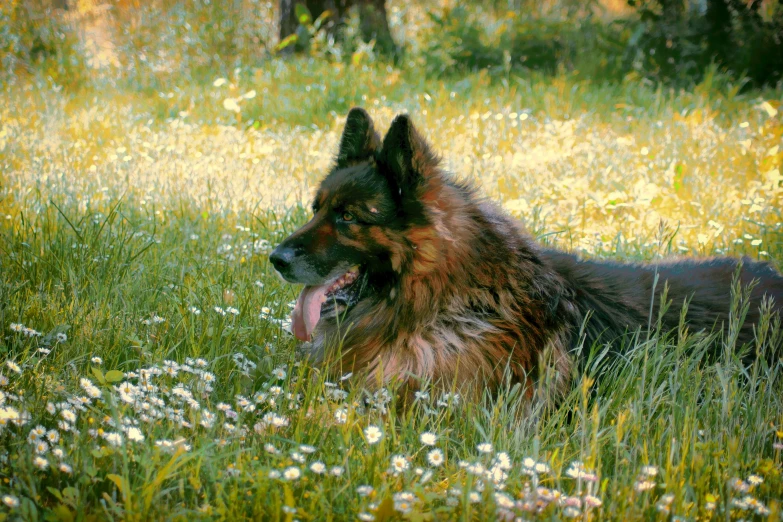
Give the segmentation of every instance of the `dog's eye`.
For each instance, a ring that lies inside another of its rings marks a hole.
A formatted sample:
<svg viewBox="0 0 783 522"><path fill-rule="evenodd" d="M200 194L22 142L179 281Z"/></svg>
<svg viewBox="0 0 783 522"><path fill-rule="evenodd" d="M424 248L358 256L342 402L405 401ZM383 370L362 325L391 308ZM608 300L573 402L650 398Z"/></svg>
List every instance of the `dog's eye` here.
<svg viewBox="0 0 783 522"><path fill-rule="evenodd" d="M342 221L347 222L351 222L355 221L355 218L351 213L347 212L343 212L341 216Z"/></svg>

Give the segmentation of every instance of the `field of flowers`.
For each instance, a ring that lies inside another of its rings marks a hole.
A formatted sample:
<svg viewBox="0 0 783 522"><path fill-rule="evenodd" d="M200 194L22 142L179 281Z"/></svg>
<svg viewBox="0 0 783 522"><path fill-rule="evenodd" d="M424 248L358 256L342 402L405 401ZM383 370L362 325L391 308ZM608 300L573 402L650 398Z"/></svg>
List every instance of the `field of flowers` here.
<svg viewBox="0 0 783 522"><path fill-rule="evenodd" d="M414 74L383 65L352 68L304 59L270 62L262 69L241 69L200 86L176 85L140 94L106 86L64 93L42 81L3 86L0 128L0 519L51 520L249 519L266 520L637 520L780 520L783 496L783 390L780 354L746 369L739 364L730 341L678 332L639 338L625 365L597 383L584 376L559 409L525 408L515 388L481 404L466 403L458 396L421 393L410 411L396 412L394 389L371 394L352 386L351 376L328 383L298 357L286 327L297 288L282 284L268 269L267 256L276 243L307 219L306 204L333 157L348 107L364 105L382 129L400 111L408 111L455 176L471 179L546 242L590 257L647 260L674 255L746 254L781 265L783 261L783 109L779 90L743 95L731 84L700 85L690 92L674 92L633 80L607 87L563 75L495 82L483 74L426 83ZM725 343L725 357L710 366L700 360L706 344ZM758 328L759 350L781 333L779 323Z"/></svg>

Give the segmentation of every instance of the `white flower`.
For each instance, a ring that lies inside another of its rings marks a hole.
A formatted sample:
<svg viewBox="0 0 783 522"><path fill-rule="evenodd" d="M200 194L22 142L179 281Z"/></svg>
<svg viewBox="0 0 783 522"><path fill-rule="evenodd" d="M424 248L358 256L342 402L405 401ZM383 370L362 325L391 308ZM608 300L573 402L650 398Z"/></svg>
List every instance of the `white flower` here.
<svg viewBox="0 0 783 522"><path fill-rule="evenodd" d="M142 442L145 438L141 431L137 427L132 427L127 430L127 436L130 441L137 442Z"/></svg>
<svg viewBox="0 0 783 522"><path fill-rule="evenodd" d="M38 468L41 470L44 470L48 468L49 464L48 460L40 456L38 456L33 459L33 464Z"/></svg>
<svg viewBox="0 0 783 522"><path fill-rule="evenodd" d="M123 442L122 437L119 433L110 432L103 434L103 438L111 445L117 447L121 446Z"/></svg>
<svg viewBox="0 0 783 522"><path fill-rule="evenodd" d="M497 467L505 471L510 470L512 466L510 456L505 452L499 452L496 456Z"/></svg>
<svg viewBox="0 0 783 522"><path fill-rule="evenodd" d="M301 473L298 467L291 466L285 469L283 473L283 477L287 480L296 480L300 478Z"/></svg>
<svg viewBox="0 0 783 522"><path fill-rule="evenodd" d="M655 466L643 466L641 472L644 476L645 475L649 477L653 477L656 476L658 472L658 468Z"/></svg>
<svg viewBox="0 0 783 522"><path fill-rule="evenodd" d="M67 341L67 335L64 333L57 333L55 337L57 342L62 343Z"/></svg>
<svg viewBox="0 0 783 522"><path fill-rule="evenodd" d="M372 486L366 485L362 485L357 487L357 492L360 496L365 497L371 495L374 490Z"/></svg>
<svg viewBox="0 0 783 522"><path fill-rule="evenodd" d="M431 432L425 432L420 435L420 441L423 445L434 446L437 440L437 435Z"/></svg>
<svg viewBox="0 0 783 522"><path fill-rule="evenodd" d="M58 468L62 473L71 474L73 470L71 466L65 463L60 463L59 468Z"/></svg>
<svg viewBox="0 0 783 522"><path fill-rule="evenodd" d="M364 430L365 436L368 444L372 445L380 441L383 435L382 431L377 426L371 425Z"/></svg>
<svg viewBox="0 0 783 522"><path fill-rule="evenodd" d="M99 366L103 364L103 361L101 357L95 356L91 358L91 362L96 365Z"/></svg>
<svg viewBox="0 0 783 522"><path fill-rule="evenodd" d="M19 506L19 502L18 498L12 495L8 494L2 496L2 502L9 508L13 509Z"/></svg>
<svg viewBox="0 0 783 522"><path fill-rule="evenodd" d="M394 455L391 459L391 469L396 475L408 469L410 465L407 459L402 455Z"/></svg>
<svg viewBox="0 0 783 522"><path fill-rule="evenodd" d="M286 371L284 367L278 367L278 368L273 369L272 374L275 378L279 380L283 380L285 379L287 375Z"/></svg>
<svg viewBox="0 0 783 522"><path fill-rule="evenodd" d="M444 461L444 456L441 450L436 448L432 450L428 453L427 458L428 462L433 466L440 466Z"/></svg>
<svg viewBox="0 0 783 522"><path fill-rule="evenodd" d="M318 474L322 474L326 472L326 467L324 463L319 461L316 461L310 465L310 470L314 473Z"/></svg>
<svg viewBox="0 0 783 522"><path fill-rule="evenodd" d="M339 466L333 466L330 470L330 474L333 476L338 477L342 475L345 469Z"/></svg>
<svg viewBox="0 0 783 522"><path fill-rule="evenodd" d="M491 443L485 442L486 443L481 443L477 445L477 449L480 453L489 454L487 453L492 453L493 449L493 447Z"/></svg>
<svg viewBox="0 0 783 522"><path fill-rule="evenodd" d="M76 419L76 415L72 410L68 409L64 409L61 411L61 415L64 420L70 423L75 423Z"/></svg>
<svg viewBox="0 0 783 522"><path fill-rule="evenodd" d="M339 409L335 411L334 415L336 420L338 424L344 424L347 420L347 413L345 409Z"/></svg>

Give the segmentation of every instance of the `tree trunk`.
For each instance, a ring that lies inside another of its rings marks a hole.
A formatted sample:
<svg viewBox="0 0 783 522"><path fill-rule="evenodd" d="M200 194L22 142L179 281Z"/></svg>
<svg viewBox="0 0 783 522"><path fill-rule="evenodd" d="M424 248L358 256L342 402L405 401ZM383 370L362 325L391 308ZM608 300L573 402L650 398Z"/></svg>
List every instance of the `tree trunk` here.
<svg viewBox="0 0 783 522"><path fill-rule="evenodd" d="M377 49L382 52L390 54L395 52L396 48L390 32L384 0L280 0L279 6L280 10L279 34L281 43L285 38L298 32L299 26L299 21L296 16L295 7L297 3L305 5L309 11L313 20L318 19L327 9L332 15L326 25L326 30L335 36L344 21L350 9L356 7L359 13L362 37L367 41L375 39ZM303 47L299 44L288 48L300 49Z"/></svg>

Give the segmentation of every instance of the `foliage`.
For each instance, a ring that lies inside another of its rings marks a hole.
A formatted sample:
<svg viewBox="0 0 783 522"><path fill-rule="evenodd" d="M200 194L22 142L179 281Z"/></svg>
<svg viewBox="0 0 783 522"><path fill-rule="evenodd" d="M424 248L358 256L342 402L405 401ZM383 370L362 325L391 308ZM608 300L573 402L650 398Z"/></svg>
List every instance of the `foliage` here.
<svg viewBox="0 0 783 522"><path fill-rule="evenodd" d="M58 85L76 86L84 82L87 76L85 69L86 64L77 32L72 24L66 20L51 6L51 2L44 0L10 0L0 3L0 76L13 79L16 73L38 71L43 76Z"/></svg>
<svg viewBox="0 0 783 522"><path fill-rule="evenodd" d="M781 80L783 73L783 3L769 2L761 9L761 2L746 3L728 0L709 0L705 3L695 2L648 0L629 0L629 4L637 8L641 21L635 28L626 50L626 64L645 76L656 80L686 84L698 80L713 61L737 77L744 76L757 85L767 84L774 85Z"/></svg>

